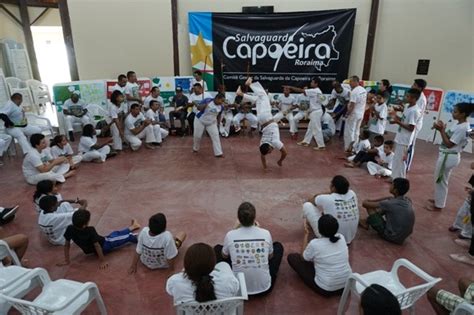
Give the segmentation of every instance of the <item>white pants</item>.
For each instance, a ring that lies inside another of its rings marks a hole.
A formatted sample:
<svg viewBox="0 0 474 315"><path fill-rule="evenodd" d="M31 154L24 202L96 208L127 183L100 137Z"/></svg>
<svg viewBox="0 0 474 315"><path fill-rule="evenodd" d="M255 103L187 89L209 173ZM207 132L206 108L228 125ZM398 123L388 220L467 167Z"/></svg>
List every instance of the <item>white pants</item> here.
<svg viewBox="0 0 474 315"><path fill-rule="evenodd" d="M370 161L368 162L367 163L367 167L369 174L373 176L375 175L386 176L390 176L392 175L392 171L374 162Z"/></svg>
<svg viewBox="0 0 474 315"><path fill-rule="evenodd" d="M85 162L89 162L100 159L103 163L106 160L107 156L110 152L110 146L107 145L97 150L92 150L88 152L82 154L82 161Z"/></svg>
<svg viewBox="0 0 474 315"><path fill-rule="evenodd" d="M327 142L336 134L331 131L333 130L327 129L323 130L322 130L324 142L326 143Z"/></svg>
<svg viewBox="0 0 474 315"><path fill-rule="evenodd" d="M460 234L465 237L470 238L472 237L472 219L470 211L471 203L470 197L466 198L462 206L458 209L453 226L454 227L461 229L461 233ZM465 218L469 218L468 220Z"/></svg>
<svg viewBox="0 0 474 315"><path fill-rule="evenodd" d="M73 124L76 122L83 124L81 125L83 126L91 123L91 121L88 115L85 115L81 117L78 117L70 115L64 115L65 121L65 123L67 131L73 131Z"/></svg>
<svg viewBox="0 0 474 315"><path fill-rule="evenodd" d="M26 127L19 127L7 128L5 129L6 133L16 139L20 145L22 150L23 154L26 154L32 148L27 138L34 134L39 134L41 133L41 129L40 127L27 125Z"/></svg>
<svg viewBox="0 0 474 315"><path fill-rule="evenodd" d="M114 150L122 150L122 138L121 138L119 130L116 124L114 122L110 127L110 131L113 139L112 146Z"/></svg>
<svg viewBox="0 0 474 315"><path fill-rule="evenodd" d="M8 149L13 139L12 136L5 134L0 134L0 157L2 157L5 152L7 152Z"/></svg>
<svg viewBox="0 0 474 315"><path fill-rule="evenodd" d="M135 151L139 149L141 147L142 143L141 139L145 138L145 142L149 144L154 142L158 142L155 136L155 132L153 126L154 125L149 125L143 129L139 134L135 135L125 135L126 140L128 141L132 150Z"/></svg>
<svg viewBox="0 0 474 315"><path fill-rule="evenodd" d="M405 163L403 159L406 154L408 147L407 145L403 145L401 144L395 143L395 147L393 160L392 167L392 174L391 176L393 179L398 178L406 178L406 170Z"/></svg>
<svg viewBox="0 0 474 315"><path fill-rule="evenodd" d="M251 128L256 129L257 129L258 125L258 120L256 116L252 113L239 113L235 115L233 119L234 128L237 130L241 129L240 128L240 124L243 119L247 119L249 123Z"/></svg>
<svg viewBox="0 0 474 315"><path fill-rule="evenodd" d="M407 172L410 170L413 160L415 150L415 146L418 134L419 134L420 130L420 128L415 128L412 142L410 146L409 147L407 159L406 164Z"/></svg>
<svg viewBox="0 0 474 315"><path fill-rule="evenodd" d="M201 139L205 129L209 135L211 139L214 153L215 156L219 156L223 154L217 126L217 122L210 125L205 125L195 116L194 123L193 146L193 151L199 152Z"/></svg>
<svg viewBox="0 0 474 315"><path fill-rule="evenodd" d="M356 117L353 113L352 115L347 118L346 118L345 122L344 133L344 149L347 150L349 149L350 145L357 141L359 138L361 122L362 122L362 117Z"/></svg>
<svg viewBox="0 0 474 315"><path fill-rule="evenodd" d="M30 184L32 185L36 185L39 181L46 180L50 180L54 181L63 182L65 181L64 174L65 174L69 171L70 167L69 163L63 163L61 164L56 166L52 168L49 172L37 174L29 177L25 177L26 181Z"/></svg>
<svg viewBox="0 0 474 315"><path fill-rule="evenodd" d="M460 162L460 154L447 154L447 157L444 153L440 152L438 158L436 165L434 174L435 194L434 198L435 202L435 207L441 208L445 208L448 192L448 184L449 178L451 174L452 169L457 166ZM444 171L440 174L443 162L446 157L446 161L444 167ZM437 180L440 175L442 175L442 178L438 183Z"/></svg>
<svg viewBox="0 0 474 315"><path fill-rule="evenodd" d="M82 155L75 155L73 156L72 157L72 161L74 165L76 165L80 163L82 161L83 157Z"/></svg>
<svg viewBox="0 0 474 315"><path fill-rule="evenodd" d="M307 143L311 143L313 136L315 140L318 147L325 147L324 139L322 131L321 122L321 118L323 113L322 110L315 110L310 113L310 122L306 133L303 142Z"/></svg>
<svg viewBox="0 0 474 315"><path fill-rule="evenodd" d="M306 112L300 111L297 113L296 113L290 121L290 133L294 134L298 132L298 122L306 116Z"/></svg>
<svg viewBox="0 0 474 315"><path fill-rule="evenodd" d="M303 205L303 218L306 219L309 224L313 230L313 231L317 237L321 237L320 236L318 228L318 222L320 218L322 215L322 211L319 209L313 204L309 202L305 202Z"/></svg>
<svg viewBox="0 0 474 315"><path fill-rule="evenodd" d="M219 129L221 136L225 137L229 136L230 132L230 128L232 124L233 120L234 117L232 112L231 111L227 111L229 112L224 113L222 118L225 119L225 123L220 122L220 126Z"/></svg>
<svg viewBox="0 0 474 315"><path fill-rule="evenodd" d="M165 137L166 138L169 134L169 133L166 129L162 128L161 127L159 124L155 124L157 125L153 125L153 129L156 140L156 142L161 143Z"/></svg>

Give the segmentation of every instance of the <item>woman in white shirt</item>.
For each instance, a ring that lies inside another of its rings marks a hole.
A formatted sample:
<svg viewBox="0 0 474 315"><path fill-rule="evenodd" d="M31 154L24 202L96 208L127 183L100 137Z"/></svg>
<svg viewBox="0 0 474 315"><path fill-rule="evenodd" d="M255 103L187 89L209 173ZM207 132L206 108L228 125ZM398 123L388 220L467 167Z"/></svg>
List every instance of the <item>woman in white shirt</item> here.
<svg viewBox="0 0 474 315"><path fill-rule="evenodd" d="M455 105L452 115L454 120L458 120L458 123L448 128L443 121L439 121L433 124L433 128L440 132L442 142L439 148L439 154L434 174L435 188L435 193L434 200L429 200L435 205L432 207L427 207L427 210L434 211L440 211L445 207L448 193L448 183L452 170L460 163L462 150L467 145L469 136L470 126L468 119L474 109L474 105L469 103L459 103Z"/></svg>
<svg viewBox="0 0 474 315"><path fill-rule="evenodd" d="M173 296L174 304L177 305L182 303L195 302L204 302L231 297L236 295L239 290L239 281L234 275L230 267L227 263L223 262L216 264L216 257L213 248L206 244L202 243L197 243L189 247L184 258L184 271L171 276L167 281L166 286L166 290L169 295Z"/></svg>
<svg viewBox="0 0 474 315"><path fill-rule="evenodd" d="M337 233L339 226L338 221L331 215L325 214L318 220L318 229L322 237L313 239L308 245L309 231L309 227L305 223L305 234L303 244L303 254L293 253L288 255L287 259L289 264L297 273L301 277L305 284L319 294L326 296L338 295L342 294L347 279L352 272L349 262L348 248L343 235Z"/></svg>
<svg viewBox="0 0 474 315"><path fill-rule="evenodd" d="M83 156L75 155L71 146L68 142L66 136L62 135L56 135L52 140L50 144L51 148L50 152L53 158L56 158L64 156L68 159L70 165L70 169L75 169L77 164L81 162Z"/></svg>
<svg viewBox="0 0 474 315"><path fill-rule="evenodd" d="M82 161L87 162L91 162L103 163L109 157L115 156L116 152L112 151L108 143L112 142L112 139L108 139L105 143L99 145L97 142L96 132L92 124L88 124L84 126L82 136L81 136L78 148L80 153L82 154Z"/></svg>

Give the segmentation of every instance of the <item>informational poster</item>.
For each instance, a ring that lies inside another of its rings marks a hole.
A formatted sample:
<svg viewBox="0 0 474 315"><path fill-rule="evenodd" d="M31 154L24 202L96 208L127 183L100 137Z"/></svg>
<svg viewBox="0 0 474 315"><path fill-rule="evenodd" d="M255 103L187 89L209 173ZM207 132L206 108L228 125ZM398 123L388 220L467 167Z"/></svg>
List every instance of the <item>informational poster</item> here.
<svg viewBox="0 0 474 315"><path fill-rule="evenodd" d="M154 76L151 81L153 86L158 86L160 89L160 95L163 99L164 103L164 107L169 107L172 99L175 95L175 90L177 87L181 87L184 94L189 95L191 88L191 82L193 78L192 76L181 76L177 77L159 76Z"/></svg>
<svg viewBox="0 0 474 315"><path fill-rule="evenodd" d="M89 81L75 81L67 83L61 83L53 85L53 96L56 106L58 106L58 111L62 111L62 106L66 100L70 98L73 92L77 92L80 98L87 104L94 104L104 106L106 106L107 102L106 93L106 86L105 81L101 80Z"/></svg>
<svg viewBox="0 0 474 315"><path fill-rule="evenodd" d="M336 79L341 81L348 76L348 71L356 12L355 8L339 10L313 11L266 14L190 12L188 17L192 67L202 71L210 91L219 84L223 84L230 90L234 90L245 81L247 76L251 76L271 92L280 92L282 85L302 86L308 83L314 75L322 78L321 89L328 94L331 89L331 82Z"/></svg>
<svg viewBox="0 0 474 315"><path fill-rule="evenodd" d="M151 88L151 80L148 78L138 78L137 82L139 86L139 94L142 99L142 100L148 96L150 92ZM117 84L117 80L108 80L106 81L107 91L107 98L109 99L113 91L113 87Z"/></svg>
<svg viewBox="0 0 474 315"><path fill-rule="evenodd" d="M393 84L392 87L392 92L388 104L397 104L397 105L402 101L404 100L406 92L407 91L411 88L411 85L401 84Z"/></svg>
<svg viewBox="0 0 474 315"><path fill-rule="evenodd" d="M429 87L425 88L423 92L425 96L427 99L427 105L426 110L429 111L439 112L441 105L443 97L443 91L444 90L435 88L434 88Z"/></svg>

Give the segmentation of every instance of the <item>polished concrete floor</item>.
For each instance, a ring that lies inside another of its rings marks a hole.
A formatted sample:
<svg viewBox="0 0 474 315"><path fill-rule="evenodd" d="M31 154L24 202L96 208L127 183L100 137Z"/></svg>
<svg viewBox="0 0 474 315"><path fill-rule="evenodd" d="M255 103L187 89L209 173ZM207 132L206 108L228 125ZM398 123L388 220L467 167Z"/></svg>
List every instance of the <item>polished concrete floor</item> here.
<svg viewBox="0 0 474 315"><path fill-rule="evenodd" d="M235 223L237 206L245 200L255 204L259 223L271 231L274 240L282 242L286 250L274 291L266 297L252 299L245 303L246 314L335 314L339 298L322 298L306 288L286 262L286 254L300 251L303 235L301 212L302 203L311 195L328 189L330 179L337 174L346 176L360 199L381 197L388 194L389 185L368 175L364 169L346 169L338 158L343 154L341 143L336 139L325 152L316 152L310 149L296 146L287 131L282 131L282 138L290 153L282 168L276 166L277 154L273 153L269 159L270 171L265 174L261 169L258 148L259 136L251 138L240 136L222 140L225 158L219 160L213 157L209 138L204 137L201 152L195 154L191 153L192 138L171 137L158 149L153 151L125 152L103 164L81 164L77 175L63 185L62 193L65 198L86 198L93 216L91 222L101 234L126 226L131 218L136 218L145 225L150 215L159 212L167 214L169 230L173 232L184 230L189 235L177 259L175 272L181 269L183 254L187 247L195 242L222 243L225 234ZM21 158L7 158L4 166L0 168L0 201L1 206L19 204L20 210L14 222L4 226L7 233L26 233L30 239L30 246L26 255L31 267L45 267L53 279L62 278L95 282L99 287L110 314L173 314L172 298L165 293L165 281L173 271L151 271L140 266L135 276L126 274L135 249L132 245L106 256L110 267L106 270L99 270L96 258L84 255L76 246L72 246L71 265L62 268L55 265L63 259L63 248L49 245L37 228L37 217L32 204L33 187L26 184L21 174ZM452 241L456 236L447 230L457 209L465 197L463 187L472 173L468 164L473 161L472 155L464 154L461 164L455 170L451 179L447 208L442 213L432 213L423 209L433 192L433 171L438 148L419 139L413 168L409 175L412 187L410 194L416 209L416 223L414 233L403 246L389 244L379 239L373 231L360 230L350 249L350 260L354 272L363 273L379 269L389 269L394 261L401 257L407 258L433 276L443 277L443 286L456 292L456 281L460 276L474 276L474 268L451 261L447 254L464 251ZM418 314L432 314L425 296L417 304ZM357 306L354 300L347 314L358 314ZM96 314L96 306L88 308L88 313ZM414 277L405 276L406 281L415 282Z"/></svg>

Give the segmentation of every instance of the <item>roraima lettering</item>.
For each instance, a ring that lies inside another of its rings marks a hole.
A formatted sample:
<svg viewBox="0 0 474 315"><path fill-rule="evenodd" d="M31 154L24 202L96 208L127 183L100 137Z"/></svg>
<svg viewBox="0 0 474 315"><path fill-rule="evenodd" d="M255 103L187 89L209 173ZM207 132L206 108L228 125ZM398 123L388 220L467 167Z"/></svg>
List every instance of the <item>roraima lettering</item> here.
<svg viewBox="0 0 474 315"><path fill-rule="evenodd" d="M251 60L252 65L256 65L260 59L271 58L275 60L273 71L276 71L281 60L285 58L290 62L294 62L294 66L313 66L320 71L323 66L328 67L331 61L339 59L339 52L334 48L334 43L337 33L333 25L329 25L324 31L317 33L307 33L302 31L308 24L307 22L292 34L276 35L260 35L242 34L238 33L233 36L226 37L223 43L223 51L226 57L230 59L238 58Z"/></svg>

